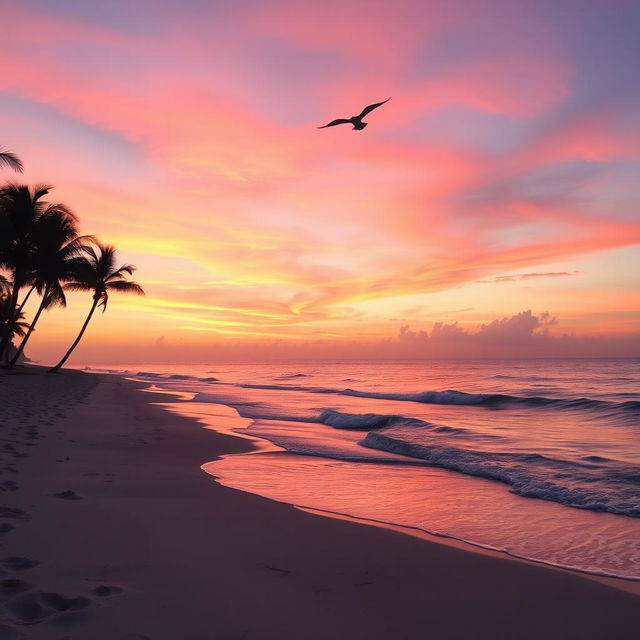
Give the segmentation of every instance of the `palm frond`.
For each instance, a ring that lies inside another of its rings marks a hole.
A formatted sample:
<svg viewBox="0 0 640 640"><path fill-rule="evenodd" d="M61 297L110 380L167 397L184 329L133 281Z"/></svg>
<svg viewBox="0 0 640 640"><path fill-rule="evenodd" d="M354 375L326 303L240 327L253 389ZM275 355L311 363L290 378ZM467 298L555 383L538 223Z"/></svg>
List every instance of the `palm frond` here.
<svg viewBox="0 0 640 640"><path fill-rule="evenodd" d="M18 157L17 155L10 151L4 150L0 146L0 166L7 166L17 172L22 173L24 169L23 163Z"/></svg>
<svg viewBox="0 0 640 640"><path fill-rule="evenodd" d="M7 288L10 286L11 282L7 277L0 273L0 294L3 290L3 289Z"/></svg>
<svg viewBox="0 0 640 640"><path fill-rule="evenodd" d="M59 254L62 260L69 263L73 261L78 261L82 259L83 244L76 239L69 242L59 249Z"/></svg>
<svg viewBox="0 0 640 640"><path fill-rule="evenodd" d="M20 320L13 323L13 336L24 337L29 326L27 322Z"/></svg>
<svg viewBox="0 0 640 640"><path fill-rule="evenodd" d="M131 293L138 295L145 295L143 288L135 282L121 280L107 283L106 288L122 292Z"/></svg>
<svg viewBox="0 0 640 640"><path fill-rule="evenodd" d="M46 295L44 302L44 308L48 309L55 306L66 307L66 297L63 288L59 283L56 283L51 286Z"/></svg>
<svg viewBox="0 0 640 640"><path fill-rule="evenodd" d="M84 291L91 291L95 288L92 285L85 282L79 281L69 281L64 283L64 289L70 291L77 291L75 292Z"/></svg>
<svg viewBox="0 0 640 640"><path fill-rule="evenodd" d="M114 280L119 280L123 278L123 274L126 273L131 276L136 269L135 265L125 264L120 267L109 276L107 280L109 281Z"/></svg>
<svg viewBox="0 0 640 640"><path fill-rule="evenodd" d="M93 235L89 235L85 234L77 237L73 240L73 244L78 246L84 253L86 247L90 246L90 244L96 242L96 237Z"/></svg>
<svg viewBox="0 0 640 640"><path fill-rule="evenodd" d="M112 245L104 245L98 244L101 254L97 263L97 270L103 279L107 279L111 275L114 270L116 248Z"/></svg>
<svg viewBox="0 0 640 640"><path fill-rule="evenodd" d="M102 313L106 312L108 300L109 297L106 291L102 291L98 296L99 301L98 306L99 307L97 308L102 307Z"/></svg>
<svg viewBox="0 0 640 640"><path fill-rule="evenodd" d="M91 244L89 244L83 248L83 252L87 254L89 258L93 263L93 264L97 264L99 260L98 256L94 248ZM93 244L99 245L99 241Z"/></svg>
<svg viewBox="0 0 640 640"><path fill-rule="evenodd" d="M48 194L48 193L54 186L42 183L34 185L33 194L33 200L38 201Z"/></svg>
<svg viewBox="0 0 640 640"><path fill-rule="evenodd" d="M72 212L70 208L65 205L61 203L52 203L47 205L42 214L44 216L53 214L54 215L70 219L74 221L78 219L75 213Z"/></svg>

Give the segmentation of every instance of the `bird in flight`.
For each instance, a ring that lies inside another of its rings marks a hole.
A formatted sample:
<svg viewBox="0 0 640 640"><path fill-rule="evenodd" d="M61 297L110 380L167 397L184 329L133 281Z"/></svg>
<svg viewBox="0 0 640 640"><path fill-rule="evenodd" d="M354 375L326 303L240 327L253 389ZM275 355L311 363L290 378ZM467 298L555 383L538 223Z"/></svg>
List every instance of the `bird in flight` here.
<svg viewBox="0 0 640 640"><path fill-rule="evenodd" d="M316 128L325 128L342 124L346 124L350 123L353 124L353 130L363 130L369 123L363 122L363 118L375 109L388 102L390 98L386 99L388 100L366 106L358 116L353 116L347 119L343 118L334 120L323 126Z"/></svg>

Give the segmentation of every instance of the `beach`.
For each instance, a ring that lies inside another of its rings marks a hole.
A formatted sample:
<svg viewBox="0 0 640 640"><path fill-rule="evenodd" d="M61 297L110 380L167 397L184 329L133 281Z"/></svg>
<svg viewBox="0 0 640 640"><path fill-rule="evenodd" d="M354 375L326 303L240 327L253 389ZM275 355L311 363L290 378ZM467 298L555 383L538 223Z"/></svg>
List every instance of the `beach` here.
<svg viewBox="0 0 640 640"><path fill-rule="evenodd" d="M322 516L217 484L200 466L221 456L252 450L253 442L203 428L203 424L163 406L178 400L174 395L144 392L146 385L119 377L66 370L52 376L33 366L0 375L2 471L1 564L3 568L1 638L139 640L234 638L282 639L287 638L628 638L640 626L640 598L634 582L601 580L368 525Z"/></svg>

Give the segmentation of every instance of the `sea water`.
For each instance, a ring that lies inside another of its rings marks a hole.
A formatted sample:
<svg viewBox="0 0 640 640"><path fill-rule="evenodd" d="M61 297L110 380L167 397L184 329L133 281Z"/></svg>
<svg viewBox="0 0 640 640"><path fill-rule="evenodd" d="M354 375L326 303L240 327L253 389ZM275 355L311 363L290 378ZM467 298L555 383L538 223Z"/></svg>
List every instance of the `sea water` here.
<svg viewBox="0 0 640 640"><path fill-rule="evenodd" d="M345 362L172 365L130 365L118 370L161 389L188 392L192 399L182 406L187 414L196 414L215 425L219 404L234 408L242 418L234 426L236 432L276 444L257 453L227 456L203 467L222 484L300 506L416 529L545 563L597 574L640 579L640 361L636 359L596 360Z"/></svg>

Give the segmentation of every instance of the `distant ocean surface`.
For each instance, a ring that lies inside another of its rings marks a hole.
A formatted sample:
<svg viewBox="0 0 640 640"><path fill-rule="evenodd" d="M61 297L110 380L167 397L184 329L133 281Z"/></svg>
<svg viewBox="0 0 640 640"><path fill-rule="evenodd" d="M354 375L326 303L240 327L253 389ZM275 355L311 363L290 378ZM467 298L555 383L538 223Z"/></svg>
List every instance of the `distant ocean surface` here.
<svg viewBox="0 0 640 640"><path fill-rule="evenodd" d="M205 466L222 484L305 507L418 529L532 560L598 574L640 579L640 359L598 360L339 362L283 364L129 365L109 372L126 374L162 389L192 393L194 398L182 406L187 413L195 413L215 424L224 419L218 405L234 408L245 420L230 421L233 430L278 445L262 452L229 456Z"/></svg>

